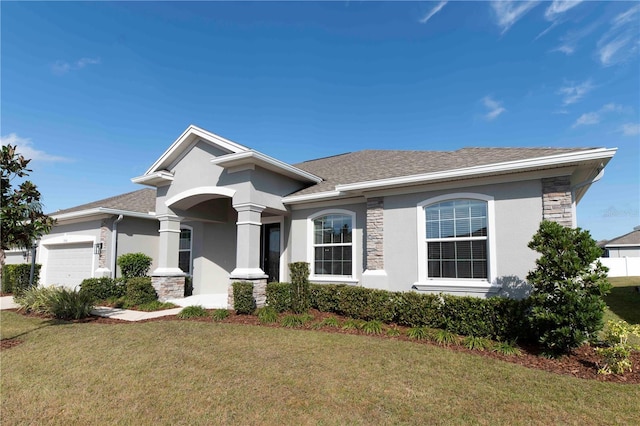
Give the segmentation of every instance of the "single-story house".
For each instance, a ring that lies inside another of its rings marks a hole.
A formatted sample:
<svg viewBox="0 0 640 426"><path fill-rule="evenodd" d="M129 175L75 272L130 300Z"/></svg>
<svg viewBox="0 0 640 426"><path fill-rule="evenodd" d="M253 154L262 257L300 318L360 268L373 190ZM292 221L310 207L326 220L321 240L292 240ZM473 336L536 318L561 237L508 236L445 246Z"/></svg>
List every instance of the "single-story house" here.
<svg viewBox="0 0 640 426"><path fill-rule="evenodd" d="M186 275L191 277L194 294L226 294L232 281L253 281L260 293L267 281L288 281L288 263L302 261L309 262L311 283L341 283L397 291L413 290L485 297L495 294L514 296L525 286L524 277L533 267L537 255L526 246L544 218L570 226L576 226L576 207L592 183L598 180L617 149L597 148L465 148L454 151L365 150L289 164L195 126L189 126L145 172L131 181L151 188L53 213L59 224L40 242L39 259L43 266L42 281L46 284L76 285L82 277L116 274L115 257L125 252L144 251L155 260L150 274L161 299L183 296Z"/></svg>
<svg viewBox="0 0 640 426"><path fill-rule="evenodd" d="M616 258L629 257L640 257L640 226L635 226L633 231L605 242L603 246L605 253L604 257Z"/></svg>

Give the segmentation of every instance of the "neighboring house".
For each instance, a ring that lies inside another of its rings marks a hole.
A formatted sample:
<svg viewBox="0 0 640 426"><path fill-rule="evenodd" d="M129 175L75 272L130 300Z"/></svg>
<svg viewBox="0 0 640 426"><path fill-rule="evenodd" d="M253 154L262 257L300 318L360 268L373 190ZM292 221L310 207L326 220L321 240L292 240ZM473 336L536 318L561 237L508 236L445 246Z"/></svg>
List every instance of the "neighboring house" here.
<svg viewBox="0 0 640 426"><path fill-rule="evenodd" d="M608 277L635 276L640 276L640 226L636 226L632 232L626 234L605 242L600 245L604 250L604 256L600 259L603 264L609 268Z"/></svg>
<svg viewBox="0 0 640 426"><path fill-rule="evenodd" d="M155 214L155 189L144 189L48 214L57 221L50 233L41 239L36 260L43 265L40 274L40 282L45 285L62 285L75 288L84 278L108 276L114 277L120 273L116 265L117 256L124 253L142 252L157 260L158 223Z"/></svg>
<svg viewBox="0 0 640 426"><path fill-rule="evenodd" d="M194 294L226 293L232 281L246 280L254 282L260 293L267 281L285 281L289 279L288 263L302 261L310 263L311 282L348 284L397 291L414 290L486 297L497 293L514 296L525 287L524 278L533 267L537 255L526 246L544 218L570 226L576 225L576 206L591 184L599 179L616 150L601 148L466 148L451 152L377 150L353 152L291 165L191 125L144 174L131 181L155 188L155 215L138 208L130 219L121 207L98 211L103 215L89 223L84 216L66 225L60 220L46 240L64 243L63 234L81 233L86 247L102 241L106 258L94 256L92 269L93 275L112 268L112 241L101 236L113 234L112 222L121 214L125 217L117 232L130 220L131 241L146 238L145 243L132 245L145 248L154 257L153 282L161 298L181 297L186 273L192 277ZM53 283L50 269L63 268L70 256L54 256L61 265L45 267L47 283ZM90 207L82 206L64 214L79 215ZM137 250L118 246L118 253ZM49 251L42 263L53 260ZM67 237L67 244L77 243Z"/></svg>
<svg viewBox="0 0 640 426"><path fill-rule="evenodd" d="M605 254L604 257L616 258L627 257L640 257L640 226L636 226L633 231L624 235L615 238L604 243Z"/></svg>

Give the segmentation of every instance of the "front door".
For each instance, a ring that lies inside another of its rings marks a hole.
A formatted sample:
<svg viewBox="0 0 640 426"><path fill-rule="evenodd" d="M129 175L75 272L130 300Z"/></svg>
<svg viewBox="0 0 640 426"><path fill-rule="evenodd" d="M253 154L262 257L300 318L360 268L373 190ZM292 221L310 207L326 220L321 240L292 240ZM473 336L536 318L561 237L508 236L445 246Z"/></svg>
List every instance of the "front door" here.
<svg viewBox="0 0 640 426"><path fill-rule="evenodd" d="M265 224L262 226L261 263L261 268L268 276L268 282L279 282L280 262L280 223L273 223L271 224Z"/></svg>

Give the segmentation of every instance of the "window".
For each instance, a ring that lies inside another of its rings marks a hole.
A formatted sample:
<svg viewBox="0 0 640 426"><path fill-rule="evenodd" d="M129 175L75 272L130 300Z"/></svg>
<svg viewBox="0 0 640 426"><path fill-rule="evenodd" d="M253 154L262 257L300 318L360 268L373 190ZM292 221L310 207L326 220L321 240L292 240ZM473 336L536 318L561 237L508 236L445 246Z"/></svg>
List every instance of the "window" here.
<svg viewBox="0 0 640 426"><path fill-rule="evenodd" d="M352 238L353 230L353 214L349 213L338 213L336 212L316 217L312 219L313 227L313 275L353 276L353 242Z"/></svg>
<svg viewBox="0 0 640 426"><path fill-rule="evenodd" d="M192 271L191 269L192 261L192 230L188 228L180 228L180 234L178 256L178 265L181 270L187 274L191 275Z"/></svg>

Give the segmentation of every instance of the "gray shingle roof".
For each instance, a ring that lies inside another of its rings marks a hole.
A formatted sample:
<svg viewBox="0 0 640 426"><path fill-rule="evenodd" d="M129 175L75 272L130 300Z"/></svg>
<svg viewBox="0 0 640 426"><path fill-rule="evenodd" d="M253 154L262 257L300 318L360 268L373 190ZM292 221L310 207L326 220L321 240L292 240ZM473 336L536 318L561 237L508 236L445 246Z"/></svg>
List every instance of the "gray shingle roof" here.
<svg viewBox="0 0 640 426"><path fill-rule="evenodd" d="M622 236L617 237L611 240L606 243L605 247L623 245L640 245L640 230L635 230L631 232Z"/></svg>
<svg viewBox="0 0 640 426"><path fill-rule="evenodd" d="M542 157L587 150L591 148L464 148L456 151L407 151L385 150L367 150L343 154L299 163L294 166L323 178L323 182L298 191L294 195L304 195L334 190L337 185L437 172L484 165Z"/></svg>
<svg viewBox="0 0 640 426"><path fill-rule="evenodd" d="M51 213L49 215L54 216L62 214L92 209L100 207L133 212L146 213L155 211L156 199L156 190L148 188L143 189L123 194L104 199Z"/></svg>

